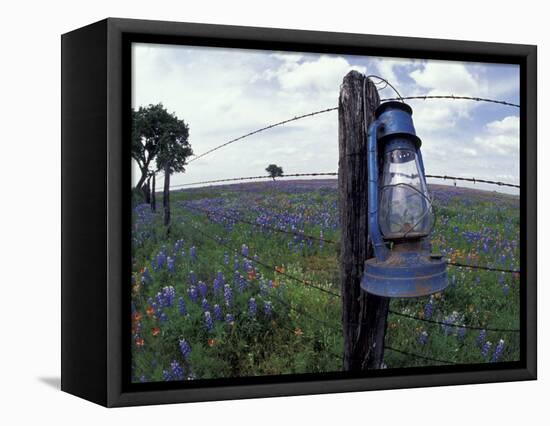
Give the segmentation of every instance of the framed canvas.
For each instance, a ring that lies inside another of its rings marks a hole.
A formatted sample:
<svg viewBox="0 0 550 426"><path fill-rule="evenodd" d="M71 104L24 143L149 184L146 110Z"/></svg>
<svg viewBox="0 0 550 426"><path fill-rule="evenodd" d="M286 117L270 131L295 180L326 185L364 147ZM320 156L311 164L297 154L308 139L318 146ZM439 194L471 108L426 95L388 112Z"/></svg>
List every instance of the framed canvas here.
<svg viewBox="0 0 550 426"><path fill-rule="evenodd" d="M536 379L536 46L136 20L110 18L62 35L62 390L108 407Z"/></svg>

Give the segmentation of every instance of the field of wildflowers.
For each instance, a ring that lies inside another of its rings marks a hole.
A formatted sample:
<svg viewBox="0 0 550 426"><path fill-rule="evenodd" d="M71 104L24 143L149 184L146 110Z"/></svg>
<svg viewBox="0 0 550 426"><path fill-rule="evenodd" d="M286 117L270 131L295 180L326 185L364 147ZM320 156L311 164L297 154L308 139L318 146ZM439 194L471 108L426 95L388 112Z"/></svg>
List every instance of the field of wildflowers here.
<svg viewBox="0 0 550 426"><path fill-rule="evenodd" d="M169 237L162 224L161 211L152 214L149 205L136 203L133 207L132 342L132 381L140 382L202 379L340 371L342 367L341 301L338 295L338 247L339 229L336 180L302 180L251 183L180 190L171 193L173 218ZM450 286L442 293L425 298L392 300L385 345L399 350L385 350L386 368L406 367L444 364L426 358L461 364L519 360L519 315L519 274L449 266ZM451 262L519 270L519 198L511 195L446 186L431 186L437 220L432 243Z"/></svg>

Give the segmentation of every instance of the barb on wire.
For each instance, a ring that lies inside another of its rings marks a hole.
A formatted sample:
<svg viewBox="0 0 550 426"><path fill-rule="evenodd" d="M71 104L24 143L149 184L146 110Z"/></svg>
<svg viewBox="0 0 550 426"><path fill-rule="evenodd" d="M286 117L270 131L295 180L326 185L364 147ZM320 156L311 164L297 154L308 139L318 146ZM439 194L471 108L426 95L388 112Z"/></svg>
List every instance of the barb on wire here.
<svg viewBox="0 0 550 426"><path fill-rule="evenodd" d="M455 362L448 360L443 360L422 355L408 352L395 348L387 345L383 347L388 350L403 354L407 356L425 360L433 362L436 362L446 364L459 364Z"/></svg>
<svg viewBox="0 0 550 426"><path fill-rule="evenodd" d="M337 244L337 242L331 240L313 236L301 233L294 231L289 231L282 229L263 224L253 222L230 215L225 214L220 212L216 212L212 214L219 216L242 223L266 229L273 230L271 231L292 235L297 236L301 238L313 240L331 244ZM207 214L211 213L207 210L185 204L182 205L187 208Z"/></svg>
<svg viewBox="0 0 550 426"><path fill-rule="evenodd" d="M478 269L490 271L509 273L514 273L519 274L521 270L507 269L501 268L488 266L474 265L448 261L447 264L451 266L458 267L462 267L474 269Z"/></svg>
<svg viewBox="0 0 550 426"><path fill-rule="evenodd" d="M464 325L450 324L442 322L429 319L422 318L411 315L398 312L390 309L389 313L399 316L419 321L448 327L453 325L454 327L475 330L479 331L483 330L491 332L503 332L518 333L521 331L518 329L492 328L488 327L480 327L476 326Z"/></svg>

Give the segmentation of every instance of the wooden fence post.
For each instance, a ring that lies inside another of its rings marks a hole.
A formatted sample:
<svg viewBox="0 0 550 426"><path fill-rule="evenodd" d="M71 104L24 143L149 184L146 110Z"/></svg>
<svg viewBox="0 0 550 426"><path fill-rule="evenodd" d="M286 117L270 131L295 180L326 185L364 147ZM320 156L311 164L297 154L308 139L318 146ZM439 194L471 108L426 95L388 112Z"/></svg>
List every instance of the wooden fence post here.
<svg viewBox="0 0 550 426"><path fill-rule="evenodd" d="M384 341L390 299L364 293L361 289L360 284L365 260L373 256L373 252L368 235L368 208L367 149L365 129L374 119L374 112L380 101L376 86L363 75L356 71L350 71L344 78L340 90L338 115L339 119L339 167L338 176L341 234L340 263L340 279L343 308L342 313L344 341L344 352L343 367L345 371L356 371L381 368L383 363ZM364 91L366 98L364 102Z"/></svg>

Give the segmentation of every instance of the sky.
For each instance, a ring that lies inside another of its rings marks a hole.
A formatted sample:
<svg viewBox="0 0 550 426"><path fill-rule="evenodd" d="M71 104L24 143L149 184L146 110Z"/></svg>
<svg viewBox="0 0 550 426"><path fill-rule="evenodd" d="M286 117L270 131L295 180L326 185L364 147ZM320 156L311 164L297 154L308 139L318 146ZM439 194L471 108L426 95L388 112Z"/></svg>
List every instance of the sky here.
<svg viewBox="0 0 550 426"><path fill-rule="evenodd" d="M338 105L339 88L344 76L352 69L368 75L379 75L388 80L403 96L434 95L474 96L501 100L519 104L519 66L515 65L344 55L335 55L205 47L144 44L134 44L132 48L132 108L162 103L167 110L186 122L190 129L189 142L197 155L225 142L270 124L300 115ZM502 105L462 100L410 100L416 132L422 140L422 153L427 174L460 176L503 181L519 185L519 108ZM263 175L268 164L274 163L282 167L285 173L336 172L338 168L338 112L334 111L292 122L241 140L189 164L185 173L172 175L172 185L235 177ZM515 189L476 184L476 188L516 193ZM380 91L380 98L394 97L395 93L388 87ZM140 177L134 164L133 183ZM428 183L445 183L431 178ZM157 189L162 187L161 177L157 182ZM458 186L472 186L459 181Z"/></svg>

